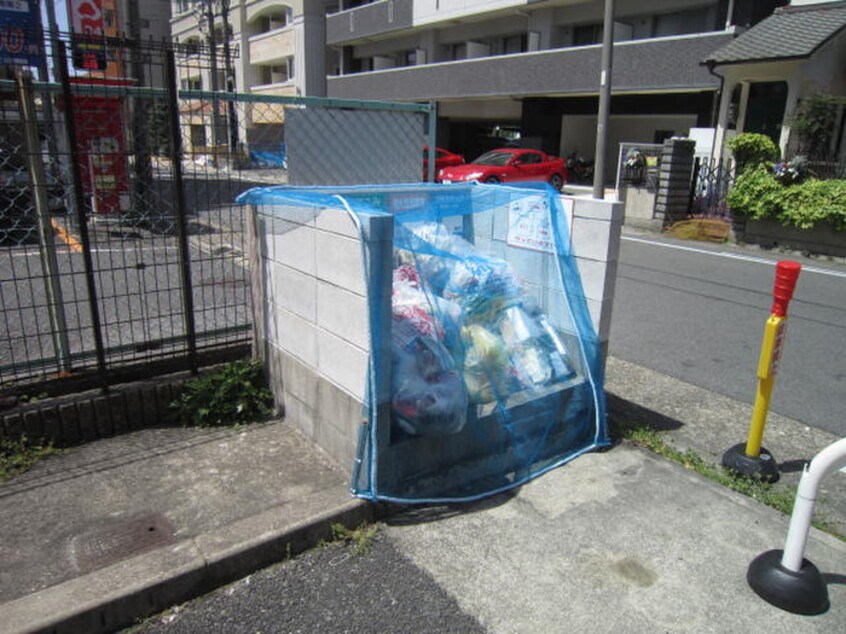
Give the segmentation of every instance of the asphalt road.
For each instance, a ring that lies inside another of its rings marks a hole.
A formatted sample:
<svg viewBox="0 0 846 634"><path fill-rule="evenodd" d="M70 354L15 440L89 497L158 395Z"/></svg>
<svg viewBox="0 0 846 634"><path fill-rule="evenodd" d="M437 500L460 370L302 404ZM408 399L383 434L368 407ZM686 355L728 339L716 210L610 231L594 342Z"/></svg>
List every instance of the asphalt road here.
<svg viewBox="0 0 846 634"><path fill-rule="evenodd" d="M797 260L804 266L789 311L788 333L770 410L842 436L846 434L846 264L734 247L672 240L646 235L623 235L613 312L609 354L744 402L753 403L756 389L756 372L764 326L771 307L775 263L781 259Z"/></svg>
<svg viewBox="0 0 846 634"><path fill-rule="evenodd" d="M200 632L225 632L229 634L285 633L290 634L421 634L480 634L486 631L475 619L461 611L456 602L425 572L419 569L398 551L384 533L379 533L372 542L369 552L358 554L354 546L337 543L311 550L289 561L265 569L198 599L151 618L139 626L128 631L134 634L192 634Z"/></svg>

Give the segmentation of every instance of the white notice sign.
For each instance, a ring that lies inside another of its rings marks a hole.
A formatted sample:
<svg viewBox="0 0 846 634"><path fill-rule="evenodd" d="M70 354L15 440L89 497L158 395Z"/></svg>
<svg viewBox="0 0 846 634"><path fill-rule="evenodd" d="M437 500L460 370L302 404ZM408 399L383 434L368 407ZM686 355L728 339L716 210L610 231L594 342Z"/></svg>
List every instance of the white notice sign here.
<svg viewBox="0 0 846 634"><path fill-rule="evenodd" d="M512 202L509 208L509 220L507 238L507 245L516 247L550 253L555 253L555 238L551 224L548 200L545 196L529 197ZM562 199L562 203L565 207L565 219L570 211L566 207L573 204L570 200Z"/></svg>

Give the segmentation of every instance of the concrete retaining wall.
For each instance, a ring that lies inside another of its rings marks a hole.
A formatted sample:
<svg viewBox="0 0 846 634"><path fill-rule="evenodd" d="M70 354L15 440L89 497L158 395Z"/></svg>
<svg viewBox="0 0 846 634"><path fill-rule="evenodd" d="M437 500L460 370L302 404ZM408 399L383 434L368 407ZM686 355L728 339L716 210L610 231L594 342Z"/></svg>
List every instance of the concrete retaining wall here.
<svg viewBox="0 0 846 634"><path fill-rule="evenodd" d="M840 257L846 257L846 231L835 231L831 224L825 224L806 230L784 225L772 220L758 220L749 219L737 225L735 235L737 241L759 245L765 248L775 248L779 247L806 252L812 254Z"/></svg>
<svg viewBox="0 0 846 634"><path fill-rule="evenodd" d="M0 415L0 439L18 439L25 436L29 441L47 441L58 447L67 447L144 428L175 424L174 413L169 407L171 402L178 397L190 375L186 373L112 388L108 394L95 390L73 395L49 398L17 406Z"/></svg>

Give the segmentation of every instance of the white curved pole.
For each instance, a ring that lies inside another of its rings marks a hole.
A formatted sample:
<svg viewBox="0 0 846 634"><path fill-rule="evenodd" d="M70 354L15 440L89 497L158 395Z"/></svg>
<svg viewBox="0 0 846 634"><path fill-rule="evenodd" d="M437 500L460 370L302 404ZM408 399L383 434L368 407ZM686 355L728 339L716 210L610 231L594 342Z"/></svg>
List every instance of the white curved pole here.
<svg viewBox="0 0 846 634"><path fill-rule="evenodd" d="M814 507L820 482L824 476L846 465L846 437L830 445L821 451L805 468L797 492L781 564L785 568L794 572L800 572Z"/></svg>

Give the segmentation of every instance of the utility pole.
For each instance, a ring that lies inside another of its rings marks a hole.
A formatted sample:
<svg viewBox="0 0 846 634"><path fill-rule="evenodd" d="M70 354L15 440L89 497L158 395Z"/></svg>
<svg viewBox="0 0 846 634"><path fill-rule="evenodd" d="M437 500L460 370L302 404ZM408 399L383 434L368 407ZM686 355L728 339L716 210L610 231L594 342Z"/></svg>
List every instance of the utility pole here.
<svg viewBox="0 0 846 634"><path fill-rule="evenodd" d="M210 87L212 94L212 125L213 161L217 166L217 158L216 154L219 143L219 103L215 93L218 93L218 73L216 53L216 41L214 29L215 24L214 5L214 0L199 0L197 17L201 27L205 23L207 31L207 39L210 57Z"/></svg>
<svg viewBox="0 0 846 634"><path fill-rule="evenodd" d="M593 198L603 200L604 196L605 172L605 160L610 108L611 88L611 79L613 63L613 35L614 13L614 0L605 0L605 6L603 26L603 38L599 94L599 102L595 156L595 165L593 185Z"/></svg>
<svg viewBox="0 0 846 634"><path fill-rule="evenodd" d="M46 0L44 4L46 8L48 24L52 63L53 63L53 74L54 82L59 83L60 81L58 46L58 31L56 14L53 0Z"/></svg>
<svg viewBox="0 0 846 634"><path fill-rule="evenodd" d="M223 39L226 91L230 93L235 93L235 80L230 48L231 30L229 19L230 0L220 0L221 4L221 15L223 27ZM227 103L228 112L229 134L229 148L230 164L238 155L239 144L238 123L234 101L230 100Z"/></svg>
<svg viewBox="0 0 846 634"><path fill-rule="evenodd" d="M53 159L50 163L50 177L57 181L61 180L62 169L60 164L62 152L60 152L58 139L62 138L61 126L54 113L52 96L44 93L42 100L44 114L46 125L50 125L53 129L47 140L49 153ZM57 50L58 32L56 21L55 8L52 1L48 0L45 4L47 11L48 28L54 80L58 84L58 59ZM43 52L38 68L40 81L46 83L50 81L47 65L46 43L41 35L41 47ZM36 5L37 26L43 31L43 26L40 6Z"/></svg>
<svg viewBox="0 0 846 634"><path fill-rule="evenodd" d="M136 177L134 183L134 194L132 202L132 213L139 219L145 219L149 212L149 202L148 197L152 187L153 176L152 171L152 163L149 149L147 101L137 96L132 102L132 130L135 153L135 165ZM141 39L141 26L138 2L130 0L126 3L128 15L127 15L130 38L129 47L131 74L136 83L136 87L144 87L146 83L145 71L140 48L142 44Z"/></svg>

